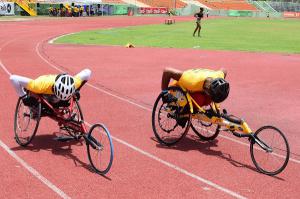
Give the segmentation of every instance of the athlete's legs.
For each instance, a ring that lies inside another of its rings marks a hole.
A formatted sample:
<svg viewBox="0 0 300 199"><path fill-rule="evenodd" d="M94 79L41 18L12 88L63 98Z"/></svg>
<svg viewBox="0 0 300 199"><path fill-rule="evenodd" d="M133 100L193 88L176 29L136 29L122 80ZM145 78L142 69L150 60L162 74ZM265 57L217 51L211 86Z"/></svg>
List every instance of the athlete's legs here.
<svg viewBox="0 0 300 199"><path fill-rule="evenodd" d="M17 93L20 97L24 96L26 94L24 90L23 90L27 85L31 79L26 77L15 75L11 75L10 78L10 80L15 89Z"/></svg>
<svg viewBox="0 0 300 199"><path fill-rule="evenodd" d="M196 22L196 27L194 31L193 36L195 36L195 34L199 27L198 22Z"/></svg>
<svg viewBox="0 0 300 199"><path fill-rule="evenodd" d="M201 27L200 22L197 21L196 23L196 27L194 31L193 36L195 36L195 34L198 30L198 35L199 37Z"/></svg>
<svg viewBox="0 0 300 199"><path fill-rule="evenodd" d="M201 22L196 23L198 24L198 37L200 37L201 23Z"/></svg>

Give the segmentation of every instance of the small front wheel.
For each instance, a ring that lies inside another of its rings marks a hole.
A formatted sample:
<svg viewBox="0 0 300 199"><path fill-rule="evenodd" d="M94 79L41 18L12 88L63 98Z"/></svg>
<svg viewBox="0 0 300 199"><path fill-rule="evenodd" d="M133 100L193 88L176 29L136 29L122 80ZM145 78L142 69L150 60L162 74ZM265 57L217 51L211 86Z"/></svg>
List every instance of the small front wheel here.
<svg viewBox="0 0 300 199"><path fill-rule="evenodd" d="M257 169L261 172L268 175L276 175L283 171L287 165L289 160L290 151L288 142L285 136L280 130L275 127L271 126L263 126L257 130L254 134L250 144L250 151L252 160Z"/></svg>
<svg viewBox="0 0 300 199"><path fill-rule="evenodd" d="M91 128L87 136L87 147L88 157L91 164L97 173L102 174L106 174L110 169L112 165L114 154L114 152L112 140L109 132L105 126L101 124L94 124Z"/></svg>
<svg viewBox="0 0 300 199"><path fill-rule="evenodd" d="M37 104L31 106L27 106L23 104L22 98L19 98L17 104L14 119L14 125L15 139L18 144L22 146L26 146L31 142L35 135L37 131L41 117L41 103L37 103Z"/></svg>

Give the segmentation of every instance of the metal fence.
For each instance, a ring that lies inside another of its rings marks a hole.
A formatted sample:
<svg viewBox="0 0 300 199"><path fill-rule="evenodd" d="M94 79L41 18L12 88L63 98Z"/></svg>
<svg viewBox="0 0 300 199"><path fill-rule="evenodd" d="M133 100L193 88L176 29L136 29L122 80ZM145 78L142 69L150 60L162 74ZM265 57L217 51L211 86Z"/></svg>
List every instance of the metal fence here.
<svg viewBox="0 0 300 199"><path fill-rule="evenodd" d="M292 2L282 2L268 1L267 3L273 7L276 11L281 12L287 11L296 12L300 12L300 3Z"/></svg>

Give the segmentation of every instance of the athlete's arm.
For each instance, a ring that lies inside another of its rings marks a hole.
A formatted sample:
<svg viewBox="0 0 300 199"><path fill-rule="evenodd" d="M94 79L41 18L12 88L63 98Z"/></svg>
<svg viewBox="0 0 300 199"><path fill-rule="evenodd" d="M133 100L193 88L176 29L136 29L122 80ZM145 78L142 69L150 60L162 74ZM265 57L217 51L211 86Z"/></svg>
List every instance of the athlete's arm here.
<svg viewBox="0 0 300 199"><path fill-rule="evenodd" d="M221 68L220 71L222 71L224 74L224 80L226 78L227 74L227 70L225 68Z"/></svg>
<svg viewBox="0 0 300 199"><path fill-rule="evenodd" d="M75 86L76 90L80 90L80 89L90 78L91 74L91 70L87 69L85 69L83 70L74 76Z"/></svg>
<svg viewBox="0 0 300 199"><path fill-rule="evenodd" d="M172 68L165 68L163 72L161 85L161 89L164 90L168 88L169 83L171 79L177 80L178 81L182 75L182 71Z"/></svg>
<svg viewBox="0 0 300 199"><path fill-rule="evenodd" d="M26 77L15 75L11 75L10 78L10 80L17 93L19 96L20 97L24 96L26 94L24 90L24 89L32 79L30 79Z"/></svg>
<svg viewBox="0 0 300 199"><path fill-rule="evenodd" d="M83 81L88 81L90 78L91 74L91 70L89 69L85 69L83 70L74 76L79 78Z"/></svg>

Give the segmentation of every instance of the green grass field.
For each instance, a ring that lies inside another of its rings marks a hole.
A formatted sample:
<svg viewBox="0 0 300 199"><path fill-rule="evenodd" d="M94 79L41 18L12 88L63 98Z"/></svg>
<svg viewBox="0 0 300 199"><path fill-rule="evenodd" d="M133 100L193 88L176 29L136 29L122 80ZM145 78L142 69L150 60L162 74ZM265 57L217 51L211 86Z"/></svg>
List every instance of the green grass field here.
<svg viewBox="0 0 300 199"><path fill-rule="evenodd" d="M67 36L62 37L56 40L55 43L90 44L99 45L117 45L124 46L128 43L132 43L137 47L151 47L174 48L192 48L199 49L222 50L269 52L300 53L300 21L291 19L261 19L239 18L224 18L220 19L203 20L202 25L201 37L193 37L192 35L195 25L195 21L176 23L172 25L158 24L160 25L150 25L98 30L82 32Z"/></svg>

